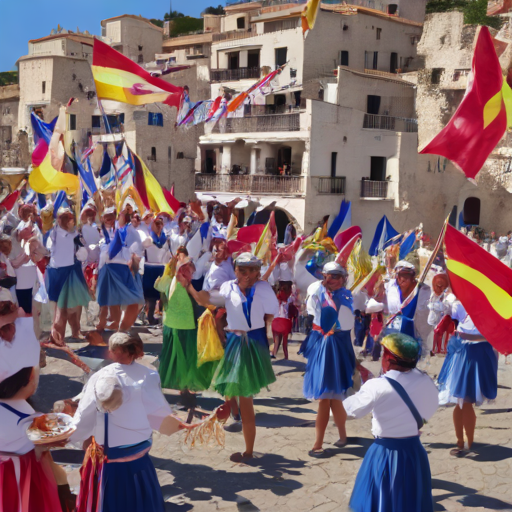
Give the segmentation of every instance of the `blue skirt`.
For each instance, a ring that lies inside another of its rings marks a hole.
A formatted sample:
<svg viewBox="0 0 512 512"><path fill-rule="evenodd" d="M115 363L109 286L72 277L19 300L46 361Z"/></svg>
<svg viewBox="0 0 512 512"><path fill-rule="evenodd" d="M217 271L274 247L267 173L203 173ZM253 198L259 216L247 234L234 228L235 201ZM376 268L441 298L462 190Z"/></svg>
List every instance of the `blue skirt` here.
<svg viewBox="0 0 512 512"><path fill-rule="evenodd" d="M112 306L121 305L143 304L144 300L141 277L138 273L134 276L127 264L110 263L104 265L99 272L97 287L97 301L100 306Z"/></svg>
<svg viewBox="0 0 512 512"><path fill-rule="evenodd" d="M165 505L155 469L148 453L140 458L129 462L108 462L104 464L102 477L103 503L102 512L145 512L149 511L164 512ZM122 458L141 451L152 445L149 441L136 446L127 448L107 448L107 459L112 460Z"/></svg>
<svg viewBox="0 0 512 512"><path fill-rule="evenodd" d="M494 400L497 395L497 377L498 359L492 347L488 342L465 343L457 334L450 338L447 349L447 355L438 378L438 384L440 393L439 398L440 404L455 403L462 401L480 405L486 400Z"/></svg>
<svg viewBox="0 0 512 512"><path fill-rule="evenodd" d="M433 512L433 506L430 468L427 454L420 441L418 436L408 438L396 439L387 438L383 439L376 439L366 454L357 476L349 505L351 510L358 512Z"/></svg>
<svg viewBox="0 0 512 512"><path fill-rule="evenodd" d="M89 291L82 269L80 261L73 265L57 268L47 267L45 275L46 285L48 296L50 301L56 302L59 308L73 308L79 306L87 307L91 298Z"/></svg>
<svg viewBox="0 0 512 512"><path fill-rule="evenodd" d="M307 399L337 399L342 400L345 396L345 392L353 386L353 376L356 364L355 354L351 342L350 331L337 331L332 335L324 337L320 332L313 330L309 336L305 355L308 359L304 378L303 393Z"/></svg>
<svg viewBox="0 0 512 512"><path fill-rule="evenodd" d="M160 292L156 290L154 286L155 282L159 277L163 275L165 267L164 265L147 265L147 263L144 267L144 272L142 281L143 285L144 298L149 299L153 299L160 300Z"/></svg>

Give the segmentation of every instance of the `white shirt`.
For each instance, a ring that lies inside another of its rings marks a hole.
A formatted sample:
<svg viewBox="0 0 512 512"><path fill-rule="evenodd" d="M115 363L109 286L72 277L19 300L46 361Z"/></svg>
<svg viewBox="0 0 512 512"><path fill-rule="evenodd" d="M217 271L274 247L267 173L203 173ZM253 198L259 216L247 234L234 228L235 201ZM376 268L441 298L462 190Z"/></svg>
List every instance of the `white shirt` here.
<svg viewBox="0 0 512 512"><path fill-rule="evenodd" d="M321 325L321 315L322 305L321 298L322 294L326 293L326 290L321 281L317 281L308 287L306 304L308 315L314 315L313 323L319 326ZM354 316L351 310L347 306L341 305L338 314L338 318L341 330L346 331L352 330L354 326Z"/></svg>
<svg viewBox="0 0 512 512"><path fill-rule="evenodd" d="M153 241L150 234L147 239L151 240L152 244L145 248L145 265L166 265L170 261L171 257L170 249L169 240L166 241L160 249Z"/></svg>
<svg viewBox="0 0 512 512"><path fill-rule="evenodd" d="M108 244L104 238L100 245L100 259L98 267L100 270L104 264L115 263L128 265L131 259L132 253L133 252L131 247L122 247L120 251L118 252L114 258L110 259L109 252L110 242L113 241L115 236L115 230L112 228L106 228L108 234L110 238L110 241ZM135 243L135 248L137 245Z"/></svg>
<svg viewBox="0 0 512 512"><path fill-rule="evenodd" d="M160 378L157 372L135 362L130 365L124 365L117 363L112 364L102 369L92 376L84 388L84 393L74 417L73 422L77 429L71 437L71 441L84 441L93 434L99 444L104 444L104 413L99 411L96 401L95 384L98 379L103 376L116 376L123 389L123 403L119 408L109 414L109 447L115 447L136 444L147 440L151 437L153 430L158 430L164 418L171 414L172 410L161 391Z"/></svg>
<svg viewBox="0 0 512 512"><path fill-rule="evenodd" d="M177 253L177 250L182 246L186 246L187 243L189 239L189 237L188 233L185 233L181 235L178 233L171 233L169 237L171 250L174 255L178 254Z"/></svg>
<svg viewBox="0 0 512 512"><path fill-rule="evenodd" d="M467 313L464 307L461 303L457 301L452 306L451 317L455 320L459 321L457 328L457 332L474 335L482 335L475 326L471 318ZM468 340L462 340L464 342Z"/></svg>
<svg viewBox="0 0 512 512"><path fill-rule="evenodd" d="M234 271L232 258L230 257L219 265L214 262L211 265L205 276L203 286L203 290L209 292L213 290L219 290L224 282L235 280L236 276Z"/></svg>
<svg viewBox="0 0 512 512"><path fill-rule="evenodd" d="M77 231L69 232L56 225L47 240L47 249L51 252L50 267L55 268L65 267L74 265L75 261L75 247L74 240L77 235Z"/></svg>
<svg viewBox="0 0 512 512"><path fill-rule="evenodd" d="M100 230L94 222L92 225L84 224L82 227L82 234L88 253L87 263L98 263L100 255L100 249L99 245L101 238Z"/></svg>
<svg viewBox="0 0 512 512"><path fill-rule="evenodd" d="M24 400L0 400L0 403L4 403L10 406L19 412L31 415L31 416L19 421L20 417L0 406L0 452L4 452L15 453L19 455L23 455L34 449L34 444L28 438L26 433L35 416L35 410Z"/></svg>
<svg viewBox="0 0 512 512"><path fill-rule="evenodd" d="M264 315L274 315L278 314L279 306L277 298L272 288L268 282L264 281L257 281L255 284L255 290L252 303L250 316L251 322L250 328L243 310L243 303L247 301L246 297L240 290L235 279L224 283L220 289L220 295L224 297L226 302L225 305L227 313L227 329L234 331L243 331L245 332L265 327Z"/></svg>
<svg viewBox="0 0 512 512"><path fill-rule="evenodd" d="M35 263L31 260L30 260L14 270L17 280L16 289L23 290L33 288L37 281L37 268ZM15 259L22 252L30 256L30 247L28 241L28 240L17 241L17 233L26 228L29 224L29 222L20 221L16 229L12 238L13 243L11 252L10 259ZM42 235L37 224L31 223L34 234L42 244Z"/></svg>
<svg viewBox="0 0 512 512"><path fill-rule="evenodd" d="M390 438L405 438L419 435L416 421L409 408L391 385L384 377L368 380L356 394L344 400L343 404L348 416L354 418L360 418L372 412L372 434L377 437ZM428 421L438 408L438 391L430 376L416 369L406 372L391 370L387 372L386 376L397 381L402 385L423 418Z"/></svg>

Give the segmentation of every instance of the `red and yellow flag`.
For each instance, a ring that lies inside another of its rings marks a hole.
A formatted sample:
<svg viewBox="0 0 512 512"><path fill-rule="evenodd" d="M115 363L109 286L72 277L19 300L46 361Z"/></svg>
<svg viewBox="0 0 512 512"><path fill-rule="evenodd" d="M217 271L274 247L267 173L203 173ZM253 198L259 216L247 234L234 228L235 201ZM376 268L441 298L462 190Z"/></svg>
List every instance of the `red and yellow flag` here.
<svg viewBox="0 0 512 512"><path fill-rule="evenodd" d="M178 107L184 89L153 76L134 62L98 39L94 39L92 72L96 87L97 97L101 99L118 101L134 105L142 105L159 102Z"/></svg>
<svg viewBox="0 0 512 512"><path fill-rule="evenodd" d="M512 353L512 269L507 266L456 229L447 225L444 243L446 264L452 290L464 307L479 331L499 352L506 354Z"/></svg>
<svg viewBox="0 0 512 512"><path fill-rule="evenodd" d="M301 23L304 36L309 30L313 29L315 24L318 11L320 6L321 0L309 0L304 10L301 14Z"/></svg>
<svg viewBox="0 0 512 512"><path fill-rule="evenodd" d="M465 95L457 110L445 128L429 143L419 152L423 154L436 154L446 157L462 170L468 178L474 179L512 121L512 91L503 77L501 67L494 47L492 38L487 27L481 27L474 53L472 65L472 72Z"/></svg>

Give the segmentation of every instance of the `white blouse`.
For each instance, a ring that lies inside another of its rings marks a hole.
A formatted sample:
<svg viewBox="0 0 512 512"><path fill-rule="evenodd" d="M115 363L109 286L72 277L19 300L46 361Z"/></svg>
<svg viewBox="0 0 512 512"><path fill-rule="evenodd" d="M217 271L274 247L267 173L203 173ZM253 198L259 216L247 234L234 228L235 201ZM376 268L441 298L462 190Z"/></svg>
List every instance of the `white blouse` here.
<svg viewBox="0 0 512 512"><path fill-rule="evenodd" d="M160 378L157 372L135 362L130 365L124 365L117 363L112 364L102 369L92 376L85 386L83 396L74 417L73 422L77 429L71 437L71 441L83 441L94 435L98 444L104 444L104 413L99 411L96 401L95 386L97 379L103 376L116 376L123 389L123 403L119 408L109 414L109 446L114 447L137 444L147 440L151 437L153 430L158 430L164 418L173 412L161 391Z"/></svg>
<svg viewBox="0 0 512 512"><path fill-rule="evenodd" d="M55 226L53 231L47 239L47 249L51 252L50 267L57 268L74 265L75 261L75 247L74 240L77 235L77 231L69 232L63 229L59 226Z"/></svg>
<svg viewBox="0 0 512 512"><path fill-rule="evenodd" d="M247 298L240 290L235 279L224 283L220 289L220 295L225 298L225 305L227 313L227 329L234 331L243 331L245 332L265 327L264 315L277 315L279 310L279 304L273 289L267 281L257 281L255 284L255 290L252 303L250 316L251 322L251 326L249 327L243 308L243 303L247 302Z"/></svg>
<svg viewBox="0 0 512 512"><path fill-rule="evenodd" d="M236 276L234 271L232 258L230 256L228 260L224 261L218 266L214 261L211 265L205 276L203 287L204 291L218 290L227 281L235 280Z"/></svg>
<svg viewBox="0 0 512 512"><path fill-rule="evenodd" d="M387 380L383 376L366 382L356 394L344 400L343 404L348 416L358 419L372 412L372 433L375 437L390 438L405 438L419 435L416 421L409 408ZM426 374L417 369L406 372L391 370L387 372L386 376L398 381L404 388L421 415L427 421L433 416L438 406L438 391L432 379Z"/></svg>
<svg viewBox="0 0 512 512"><path fill-rule="evenodd" d="M31 415L31 416L19 421L19 416L1 406L0 407L0 452L14 453L19 455L23 455L29 452L34 448L34 444L27 438L27 431L33 420L37 415L32 407L24 400L1 400L0 403L4 403L10 406L19 412Z"/></svg>

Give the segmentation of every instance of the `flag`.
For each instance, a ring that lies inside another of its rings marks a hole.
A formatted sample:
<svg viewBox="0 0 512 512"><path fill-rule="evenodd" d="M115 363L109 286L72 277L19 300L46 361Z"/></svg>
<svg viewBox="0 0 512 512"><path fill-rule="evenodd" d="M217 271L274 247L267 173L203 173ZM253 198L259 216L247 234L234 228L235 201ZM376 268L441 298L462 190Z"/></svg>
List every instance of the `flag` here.
<svg viewBox="0 0 512 512"><path fill-rule="evenodd" d="M275 220L275 211L271 211L269 220L263 231L263 232L255 248L254 252L255 256L262 260L264 260L270 250L272 259L272 261L277 253L276 245L277 231Z"/></svg>
<svg viewBox="0 0 512 512"><path fill-rule="evenodd" d="M79 188L79 177L72 174L57 171L51 166L50 159L50 154L48 153L41 164L33 169L29 176L29 184L34 191L41 194L46 194L55 193L64 190L67 194L72 195L76 194Z"/></svg>
<svg viewBox="0 0 512 512"><path fill-rule="evenodd" d="M238 230L237 235L237 240L246 244L257 243L261 237L266 226L262 224L255 224L243 227Z"/></svg>
<svg viewBox="0 0 512 512"><path fill-rule="evenodd" d="M162 187L162 189L164 196L172 211L172 215L174 216L176 214L180 207L180 202L175 198L173 193L165 188L166 187Z"/></svg>
<svg viewBox="0 0 512 512"><path fill-rule="evenodd" d="M400 246L399 255L399 259L402 260L409 254L413 247L415 242L416 242L416 234L414 230L402 241L402 242Z"/></svg>
<svg viewBox="0 0 512 512"><path fill-rule="evenodd" d="M69 207L69 202L68 204L66 193L63 191L59 191L56 196L55 198L53 210L53 217L56 218L57 216L58 211L61 206L64 207Z"/></svg>
<svg viewBox="0 0 512 512"><path fill-rule="evenodd" d="M0 208L4 208L8 211L12 210L18 199L20 194L20 190L16 190L4 198L2 202L0 204Z"/></svg>
<svg viewBox="0 0 512 512"><path fill-rule="evenodd" d="M239 94L228 104L227 109L228 112L233 112L237 110L244 102L250 93L259 88L263 87L273 80L278 74L280 74L285 65L283 65L276 70L270 73L244 91Z"/></svg>
<svg viewBox="0 0 512 512"><path fill-rule="evenodd" d="M351 202L343 200L341 204L339 213L332 223L328 230L327 235L330 238L334 240L335 236L342 230L344 226L347 225L346 228L348 228L351 221Z"/></svg>
<svg viewBox="0 0 512 512"><path fill-rule="evenodd" d="M384 215L377 226L375 234L371 245L369 251L370 256L377 256L386 246L387 242L399 235L398 231L394 229L385 215Z"/></svg>
<svg viewBox="0 0 512 512"><path fill-rule="evenodd" d="M472 69L465 95L457 110L445 128L428 144L419 153L441 155L451 160L470 179L474 179L512 121L512 91L508 85L503 79L501 68L488 28L484 26L480 30L473 57Z"/></svg>
<svg viewBox="0 0 512 512"><path fill-rule="evenodd" d="M33 137L36 144L42 139L49 145L53 132L55 125L57 121L58 117L55 117L50 123L46 123L33 112L31 112L31 122L33 130Z"/></svg>
<svg viewBox="0 0 512 512"><path fill-rule="evenodd" d="M452 291L460 301L482 335L488 341L500 352L504 354L512 354L512 269L453 227L448 224L444 240L446 265Z"/></svg>
<svg viewBox="0 0 512 512"><path fill-rule="evenodd" d="M303 34L306 35L309 30L313 29L316 21L317 14L320 6L321 0L309 0L303 12L301 13L301 17Z"/></svg>
<svg viewBox="0 0 512 512"><path fill-rule="evenodd" d="M419 287L417 287L415 291L415 295L409 303L403 307L400 314L401 318L400 332L407 335L411 336L412 338L416 338L415 332L414 317L416 310L418 301L419 293Z"/></svg>
<svg viewBox="0 0 512 512"><path fill-rule="evenodd" d="M171 84L150 74L131 60L96 38L94 42L92 72L96 87L96 92L99 99L113 100L134 105L144 105L152 103L161 102L171 106L179 107L181 97L184 89Z"/></svg>

